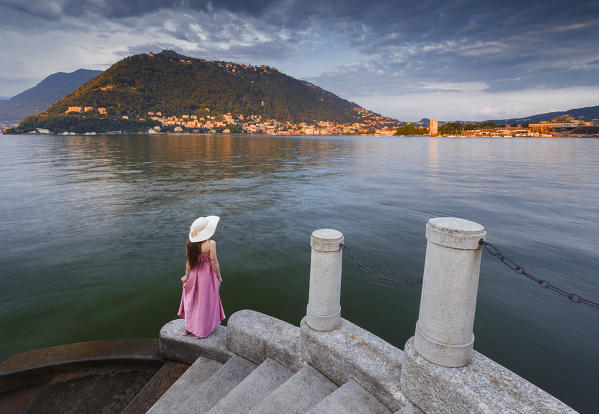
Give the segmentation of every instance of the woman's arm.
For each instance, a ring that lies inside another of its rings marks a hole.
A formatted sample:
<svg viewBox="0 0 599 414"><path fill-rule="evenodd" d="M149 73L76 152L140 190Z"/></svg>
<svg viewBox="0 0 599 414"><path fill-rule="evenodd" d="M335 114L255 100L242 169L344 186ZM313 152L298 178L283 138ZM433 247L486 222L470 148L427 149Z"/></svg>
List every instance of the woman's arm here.
<svg viewBox="0 0 599 414"><path fill-rule="evenodd" d="M222 278L220 272L220 268L219 263L217 257L216 249L216 245L215 241L211 240L210 243L210 258L212 269L214 270L216 274L218 279L222 282Z"/></svg>
<svg viewBox="0 0 599 414"><path fill-rule="evenodd" d="M188 259L186 259L186 269L185 274L182 278L181 276L182 283L183 282L187 281L189 275L190 269L190 267Z"/></svg>

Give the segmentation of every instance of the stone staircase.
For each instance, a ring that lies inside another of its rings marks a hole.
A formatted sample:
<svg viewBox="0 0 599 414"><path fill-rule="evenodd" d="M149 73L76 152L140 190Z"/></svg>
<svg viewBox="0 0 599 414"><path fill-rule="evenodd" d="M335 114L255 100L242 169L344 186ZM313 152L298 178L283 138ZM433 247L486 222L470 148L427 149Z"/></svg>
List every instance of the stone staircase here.
<svg viewBox="0 0 599 414"><path fill-rule="evenodd" d="M343 318L339 327L331 331L317 331L309 327L304 317L299 327L255 311L243 310L230 315L227 326L219 326L208 338L196 339L191 335L183 336L184 320L178 319L167 323L161 330L159 339L128 339L97 341L46 348L16 355L0 363L0 414L120 412L128 414L146 413L307 413L314 414L357 413L422 414L421 409L432 414L449 414L457 412L487 413L576 413L570 407L475 351L470 365L458 369L431 364L416 352L411 337L402 351ZM410 402L417 401L418 408Z"/></svg>
<svg viewBox="0 0 599 414"><path fill-rule="evenodd" d="M200 356L160 399L151 408L147 413L207 413L212 414L249 413L253 414L306 413L314 414L337 413L358 413L387 414L392 412L355 382L351 380L339 387L311 366L307 365L295 372L269 357L259 365L235 354L224 364Z"/></svg>
<svg viewBox="0 0 599 414"><path fill-rule="evenodd" d="M207 338L199 339L188 336L182 336L183 320L174 320L165 325L160 334L160 352L163 357L171 361L176 360L191 365L147 411L152 414L171 413L201 413L220 414L243 413L254 414L305 413L316 414L355 413L390 414L396 412L406 414L421 412L397 395L385 404L357 381L361 381L372 388L373 382L363 375L353 375L342 379L327 375L327 370L312 365L302 357L300 342L300 328L258 312L243 310L231 316L228 328L220 327ZM350 357L359 365L360 359L350 344ZM328 361L336 369L343 368L344 361ZM372 348L367 351L376 356Z"/></svg>

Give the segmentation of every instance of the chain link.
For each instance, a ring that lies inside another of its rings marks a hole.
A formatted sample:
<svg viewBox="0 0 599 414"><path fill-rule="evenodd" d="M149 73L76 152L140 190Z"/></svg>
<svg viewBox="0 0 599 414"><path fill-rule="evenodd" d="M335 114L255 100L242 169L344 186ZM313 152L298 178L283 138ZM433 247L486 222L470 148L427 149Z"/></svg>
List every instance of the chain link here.
<svg viewBox="0 0 599 414"><path fill-rule="evenodd" d="M526 277L536 282L539 287L545 288L553 291L568 298L571 302L575 303L584 304L595 308L599 308L599 303L584 298L577 294L569 292L554 285L548 281L537 277L529 273L521 266L509 258L505 256L492 244L481 239L479 243L487 252L493 256L498 258L503 264L517 273ZM360 262L347 248L343 243L339 245L345 253L358 268L377 281L390 285L401 286L414 286L422 283L422 278L414 280L397 280L386 277L369 268Z"/></svg>
<svg viewBox="0 0 599 414"><path fill-rule="evenodd" d="M389 285L400 286L410 286L417 285L422 283L422 278L415 280L409 280L405 281L392 279L386 277L380 274L369 268L360 262L347 248L344 244L339 244L342 249L357 267L374 279L378 281Z"/></svg>
<svg viewBox="0 0 599 414"><path fill-rule="evenodd" d="M577 294L569 292L554 285L548 281L537 277L527 272L523 267L519 265L511 259L505 256L492 244L481 239L479 243L487 252L493 256L498 258L503 264L517 273L530 279L537 283L539 287L549 289L568 298L571 302L575 303L584 304L595 308L599 308L599 303L586 299Z"/></svg>

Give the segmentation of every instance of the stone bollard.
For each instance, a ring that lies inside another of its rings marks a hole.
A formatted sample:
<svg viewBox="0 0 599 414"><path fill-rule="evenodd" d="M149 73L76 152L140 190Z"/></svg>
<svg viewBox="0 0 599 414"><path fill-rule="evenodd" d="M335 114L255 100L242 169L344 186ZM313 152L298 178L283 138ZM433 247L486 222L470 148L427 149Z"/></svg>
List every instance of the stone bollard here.
<svg viewBox="0 0 599 414"><path fill-rule="evenodd" d="M306 323L311 329L319 331L330 331L340 327L341 323L340 291L341 285L342 259L342 250L341 245L344 240L343 234L337 230L327 229L321 229L313 232L311 236L311 256L309 298L307 309Z"/></svg>
<svg viewBox="0 0 599 414"><path fill-rule="evenodd" d="M479 240L485 238L486 233L483 226L477 223L457 218L444 217L430 219L426 227L427 246L420 306L414 341L414 347L417 353L425 359L435 364L448 367L460 367L471 363L474 339L473 328L480 267L481 251Z"/></svg>

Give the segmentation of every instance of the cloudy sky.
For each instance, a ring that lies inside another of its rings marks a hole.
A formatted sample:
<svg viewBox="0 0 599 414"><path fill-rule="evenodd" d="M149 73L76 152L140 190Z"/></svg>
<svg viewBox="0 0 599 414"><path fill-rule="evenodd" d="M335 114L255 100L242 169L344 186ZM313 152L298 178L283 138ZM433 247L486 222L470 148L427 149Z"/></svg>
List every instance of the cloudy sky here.
<svg viewBox="0 0 599 414"><path fill-rule="evenodd" d="M105 69L127 55L169 48L189 56L274 66L289 75L309 81L369 109L403 120L417 120L423 117L434 117L446 120L477 120L512 117L599 104L599 0L544 1L510 0L413 1L241 0L130 0L0 0L0 96L12 96L34 85L49 74L60 71L69 72L80 68Z"/></svg>

